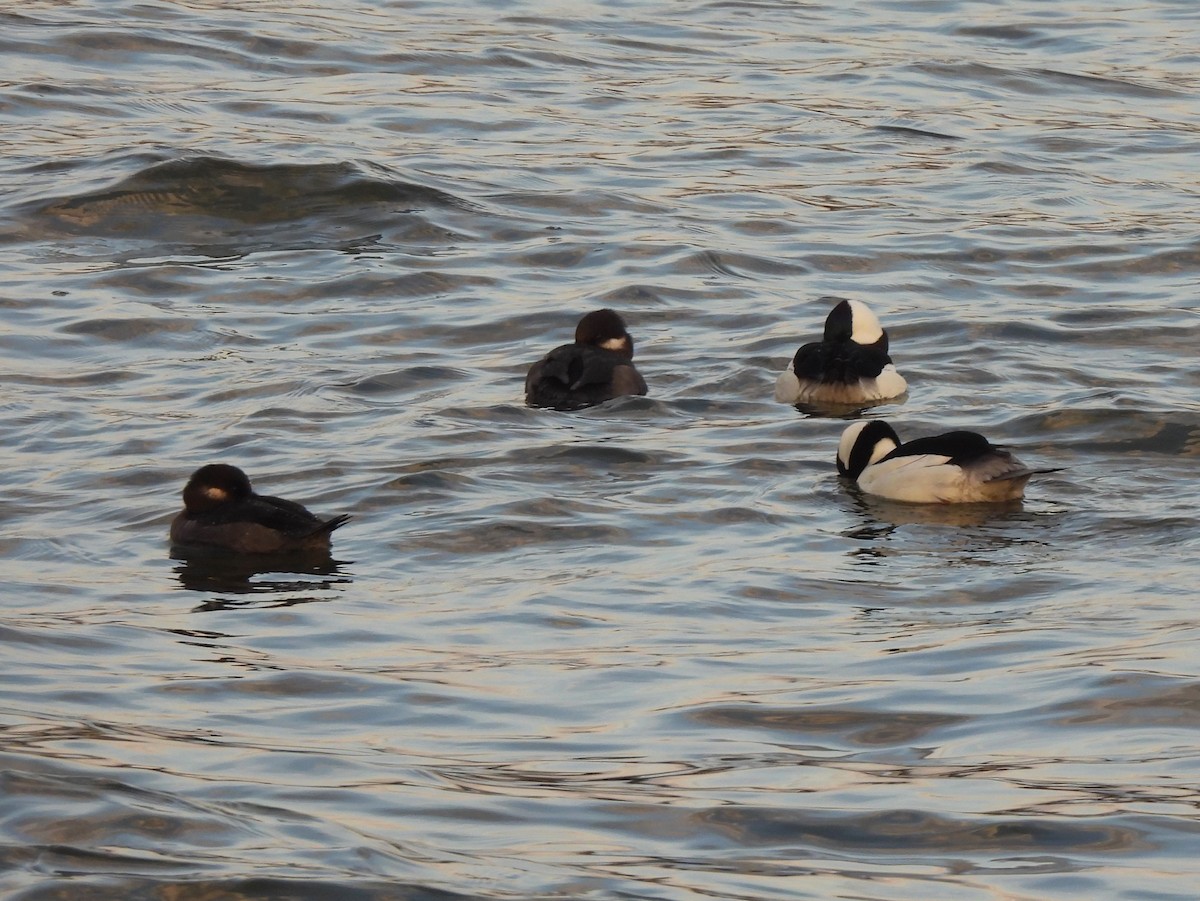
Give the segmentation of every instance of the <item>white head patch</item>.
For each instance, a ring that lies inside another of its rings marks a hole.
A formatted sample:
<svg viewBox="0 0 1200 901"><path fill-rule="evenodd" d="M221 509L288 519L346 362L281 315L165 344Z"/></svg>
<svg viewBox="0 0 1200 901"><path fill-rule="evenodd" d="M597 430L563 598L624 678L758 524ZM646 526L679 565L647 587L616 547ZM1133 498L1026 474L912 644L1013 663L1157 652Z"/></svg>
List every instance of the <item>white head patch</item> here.
<svg viewBox="0 0 1200 901"><path fill-rule="evenodd" d="M844 431L839 443L838 452L838 458L844 466L848 467L849 461L854 448L859 440L862 432L867 426L870 420L860 420L849 425ZM877 440L871 450L871 454L867 465L873 464L898 446L891 438L884 437Z"/></svg>
<svg viewBox="0 0 1200 901"><path fill-rule="evenodd" d="M851 338L856 344L867 345L873 344L883 336L883 330L878 320L871 310L862 302L855 300L849 300L852 319L852 331Z"/></svg>
<svg viewBox="0 0 1200 901"><path fill-rule="evenodd" d="M599 347L612 351L625 351L628 347L627 339L623 336L620 337L610 338L600 343Z"/></svg>
<svg viewBox="0 0 1200 901"><path fill-rule="evenodd" d="M873 446L868 465L873 464L892 451L898 446L891 438L884 437L877 440Z"/></svg>
<svg viewBox="0 0 1200 901"><path fill-rule="evenodd" d="M838 459L844 466L848 465L851 452L861 431L866 427L867 421L864 420L853 423L845 429L839 443L837 455Z"/></svg>

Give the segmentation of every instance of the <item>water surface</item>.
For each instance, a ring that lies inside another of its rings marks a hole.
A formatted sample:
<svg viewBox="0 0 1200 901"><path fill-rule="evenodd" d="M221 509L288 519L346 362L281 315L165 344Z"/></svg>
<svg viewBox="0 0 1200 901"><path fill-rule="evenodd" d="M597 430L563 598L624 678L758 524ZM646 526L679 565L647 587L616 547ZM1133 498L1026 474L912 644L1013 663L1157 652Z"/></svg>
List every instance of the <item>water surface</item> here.
<svg viewBox="0 0 1200 901"><path fill-rule="evenodd" d="M825 3L365 3L353 8L267 3L31 3L0 15L5 163L0 169L0 418L8 450L1 476L0 888L11 899L801 899L1190 899L1195 897L1200 684L1195 604L1200 416L1197 407L1197 21L1190 4L893 2L848 8ZM773 403L772 382L798 345L817 335L834 296L868 301L887 327L909 397L869 410L909 437L971 427L1058 472L1038 480L1017 508L931 509L867 500L838 483L832 461L844 419ZM172 557L165 534L189 472L217 459L244 466L260 489L355 519L337 533L333 558L285 566ZM572 414L525 408L520 389L528 364L568 337L581 313L607 304L626 315L651 394Z"/></svg>

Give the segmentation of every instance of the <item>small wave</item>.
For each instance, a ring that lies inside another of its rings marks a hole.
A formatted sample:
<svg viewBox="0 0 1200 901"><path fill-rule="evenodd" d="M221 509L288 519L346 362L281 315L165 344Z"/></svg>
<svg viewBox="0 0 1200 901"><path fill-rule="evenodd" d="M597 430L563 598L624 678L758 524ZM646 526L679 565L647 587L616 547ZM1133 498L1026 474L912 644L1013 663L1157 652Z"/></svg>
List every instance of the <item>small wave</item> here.
<svg viewBox="0 0 1200 901"><path fill-rule="evenodd" d="M72 231L158 235L170 220L186 219L221 220L248 225L272 224L358 211L371 206L384 206L388 212L412 212L429 208L468 207L464 201L442 190L402 180L382 167L345 162L328 164L251 164L207 155L155 164L133 174L105 189L34 203L34 212L65 230Z"/></svg>

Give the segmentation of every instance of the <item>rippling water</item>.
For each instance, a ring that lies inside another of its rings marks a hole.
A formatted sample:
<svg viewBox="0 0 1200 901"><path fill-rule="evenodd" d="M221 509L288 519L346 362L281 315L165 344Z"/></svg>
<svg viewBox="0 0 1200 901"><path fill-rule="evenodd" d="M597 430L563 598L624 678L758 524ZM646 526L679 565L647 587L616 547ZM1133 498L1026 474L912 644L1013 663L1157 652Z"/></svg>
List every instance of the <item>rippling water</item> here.
<svg viewBox="0 0 1200 901"><path fill-rule="evenodd" d="M972 899L1195 898L1199 769L1197 286L1200 281L1198 23L1192 4L1159 0L1121 11L1098 2L652 3L90 3L30 2L0 14L5 161L0 170L0 418L8 451L0 479L3 675L0 699L0 891L12 899L409 899L484 898ZM844 421L773 403L773 379L799 344L818 334L832 295L868 300L888 328L909 398L870 410L909 436L973 427L1057 472L1034 483L1017 509L929 509L862 500L837 483L832 460ZM355 520L336 534L334 559L290 568L171 558L165 534L189 472L215 459L243 465L260 488ZM607 304L626 314L651 393L571 415L523 407L526 366L569 336L580 313Z"/></svg>

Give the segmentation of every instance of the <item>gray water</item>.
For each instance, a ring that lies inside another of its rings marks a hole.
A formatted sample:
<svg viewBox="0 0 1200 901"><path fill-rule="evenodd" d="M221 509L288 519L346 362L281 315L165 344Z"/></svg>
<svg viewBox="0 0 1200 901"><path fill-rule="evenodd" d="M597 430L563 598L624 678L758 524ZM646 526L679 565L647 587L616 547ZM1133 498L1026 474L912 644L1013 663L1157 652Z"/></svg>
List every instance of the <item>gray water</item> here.
<svg viewBox="0 0 1200 901"><path fill-rule="evenodd" d="M1005 2L368 3L43 2L0 12L0 418L6 449L0 476L0 894L21 901L292 899L1194 899L1200 873L1200 672L1197 543L1200 17L1193 3ZM818 335L832 295L867 301L887 327L909 397L868 411L910 437L969 427L1048 468L1018 508L926 508L869 501L838 482L832 461L845 420L772 402L772 381L799 344ZM173 559L165 534L189 472L213 460L242 465L260 490L355 518L336 534L333 559L289 567ZM651 394L568 415L522 405L523 372L588 310L607 304L626 315Z"/></svg>

